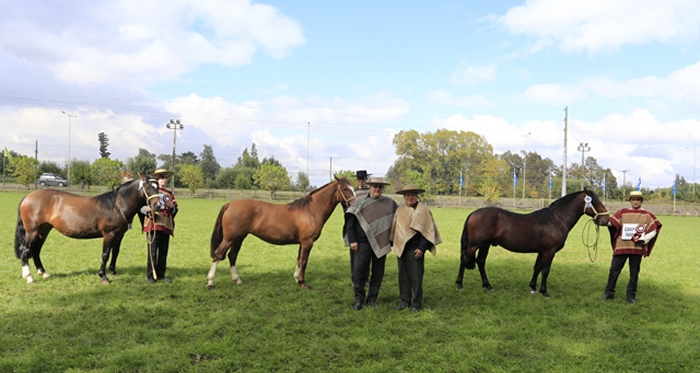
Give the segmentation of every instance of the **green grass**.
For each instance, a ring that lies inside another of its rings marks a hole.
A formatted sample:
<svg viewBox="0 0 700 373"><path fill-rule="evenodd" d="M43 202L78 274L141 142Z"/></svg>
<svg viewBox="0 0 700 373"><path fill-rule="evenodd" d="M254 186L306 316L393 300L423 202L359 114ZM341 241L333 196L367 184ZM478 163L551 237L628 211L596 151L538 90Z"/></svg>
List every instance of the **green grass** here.
<svg viewBox="0 0 700 373"><path fill-rule="evenodd" d="M445 242L426 261L423 313L396 312L398 289L395 255L390 254L379 300L381 308L354 311L347 248L342 245L340 207L333 213L311 254L306 279L312 290L302 291L293 279L297 247L269 245L249 236L237 260L243 285L232 283L227 261L220 264L214 289L206 290L206 276L210 265L208 241L222 201L181 198L175 238L171 242L168 276L175 280L170 284L146 285L146 238L136 230L126 234L117 266L119 274L110 285L100 285L98 274L101 240L70 240L53 231L44 248L42 258L51 278L26 285L13 250L16 209L22 194L0 192L0 372L200 372L221 371L262 372L279 371L400 372L404 371L491 372L686 372L700 367L700 301L700 279L696 249L700 247L696 233L699 218L661 216L664 227L652 256L643 260L637 304L629 305L622 299L601 301L611 255L607 231L602 229L596 261L591 263L582 240L583 218L571 233L564 249L555 258L549 280L550 300L530 293L527 287L536 255L512 253L493 247L486 265L495 292L482 291L477 270L465 272L465 290L455 291L461 229L469 210L432 209ZM617 287L624 290L629 275L626 268Z"/></svg>

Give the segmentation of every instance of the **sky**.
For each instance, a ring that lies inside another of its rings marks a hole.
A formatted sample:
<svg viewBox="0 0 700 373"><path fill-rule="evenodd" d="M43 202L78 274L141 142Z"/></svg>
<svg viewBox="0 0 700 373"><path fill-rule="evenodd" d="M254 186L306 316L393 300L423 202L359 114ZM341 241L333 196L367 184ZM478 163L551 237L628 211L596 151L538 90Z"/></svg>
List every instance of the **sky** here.
<svg viewBox="0 0 700 373"><path fill-rule="evenodd" d="M156 154L172 154L174 134L176 152L200 152L209 144L222 167L231 167L246 148L256 145L259 158L274 157L283 164L294 182L299 172L308 173L312 185L321 186L338 170L364 170L383 177L396 159L392 138L402 129L425 133L443 129L477 132L493 146L495 153L532 151L559 164L580 164L582 156L594 158L623 182L652 189L672 186L676 174L693 183L700 137L697 115L700 111L700 5L697 0L632 0L571 2L556 0L506 1L334 1L164 0L132 1L75 0L69 2L0 0L0 147L64 165L69 157L93 162L99 155L98 132L107 133L111 157L125 162L143 149ZM172 119L179 119L185 128L176 132L165 126ZM589 151L578 151L580 143L587 143ZM568 114L565 148L565 107Z"/></svg>

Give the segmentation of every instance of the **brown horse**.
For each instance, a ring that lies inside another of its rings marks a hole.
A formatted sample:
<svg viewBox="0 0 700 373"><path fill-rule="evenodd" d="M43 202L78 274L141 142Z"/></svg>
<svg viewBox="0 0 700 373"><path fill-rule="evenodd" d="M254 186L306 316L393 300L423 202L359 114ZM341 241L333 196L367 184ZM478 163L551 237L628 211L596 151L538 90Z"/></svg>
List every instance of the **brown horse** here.
<svg viewBox="0 0 700 373"><path fill-rule="evenodd" d="M152 205L158 202L158 187L154 180L149 181L143 174L140 178L124 183L111 191L94 197L84 197L54 189L37 190L28 194L19 202L17 224L15 236L15 253L22 263L22 275L29 284L34 281L31 275L28 260L32 258L37 269L37 274L45 278L49 277L44 268L40 258L40 253L50 231L54 228L64 235L73 238L83 239L103 237L102 262L99 272L103 284L110 283L105 273L106 264L112 250L112 257L109 268L112 275L116 275L116 262L124 234L131 226L134 216L145 203Z"/></svg>
<svg viewBox="0 0 700 373"><path fill-rule="evenodd" d="M461 262L456 282L458 289L462 289L464 269L475 269L475 262L478 266L483 287L489 290L494 290L488 280L485 270L485 263L490 246L501 246L509 251L521 253L537 253L533 276L529 285L532 293L537 293L536 284L540 271L542 275L540 290L544 297L549 297L547 290L547 281L552 261L556 253L563 247L569 232L575 225L583 214L591 216L597 225L607 225L610 218L605 207L594 192L584 188L584 190L567 195L555 201L547 207L525 215L514 213L497 207L486 207L473 212L466 218L461 240ZM478 257L474 258L478 249Z"/></svg>
<svg viewBox="0 0 700 373"><path fill-rule="evenodd" d="M335 177L335 181L327 184L305 196L288 204L273 204L251 199L243 199L230 202L222 207L216 221L211 240L211 251L212 265L207 277L207 287L212 289L218 263L228 253L232 280L240 284L242 283L236 269L236 259L246 235L251 234L269 243L277 245L299 244L297 263L294 277L303 289L308 289L305 279L305 271L310 252L315 241L320 237L323 226L339 202L347 207L355 197L354 190L346 178Z"/></svg>

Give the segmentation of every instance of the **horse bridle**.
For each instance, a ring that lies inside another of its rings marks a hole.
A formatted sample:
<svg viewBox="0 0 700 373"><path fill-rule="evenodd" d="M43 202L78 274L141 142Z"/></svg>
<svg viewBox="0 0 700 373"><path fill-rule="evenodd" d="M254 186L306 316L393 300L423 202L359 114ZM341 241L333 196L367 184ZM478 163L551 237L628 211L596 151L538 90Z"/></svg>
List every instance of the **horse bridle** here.
<svg viewBox="0 0 700 373"><path fill-rule="evenodd" d="M606 215L610 216L610 213L606 211L607 212L600 213L596 210L592 203L592 199L593 198L588 195L587 194L585 198L584 196L584 201L585 203L583 212L585 213L586 209L589 208L594 212L594 215L592 219L595 221L599 216Z"/></svg>
<svg viewBox="0 0 700 373"><path fill-rule="evenodd" d="M340 195L345 203L346 207L349 207L351 202L355 199L356 199L356 195L354 195L354 191L352 197L348 199L349 198L346 198L340 186L340 184L337 184L337 191Z"/></svg>

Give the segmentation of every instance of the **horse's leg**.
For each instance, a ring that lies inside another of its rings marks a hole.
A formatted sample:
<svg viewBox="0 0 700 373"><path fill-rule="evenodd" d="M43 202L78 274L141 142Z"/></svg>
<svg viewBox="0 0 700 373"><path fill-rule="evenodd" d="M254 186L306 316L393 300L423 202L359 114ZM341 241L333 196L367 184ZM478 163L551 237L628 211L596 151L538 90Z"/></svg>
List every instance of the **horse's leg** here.
<svg viewBox="0 0 700 373"><path fill-rule="evenodd" d="M212 254L212 264L208 273L207 278L207 288L211 289L214 285L214 280L217 268L219 261L225 257L226 253L232 245L232 241L224 238L216 249ZM234 271L237 277L238 275L235 269L235 256L234 256L232 264L231 272L233 277ZM242 243L242 238L238 246L238 251L240 248L240 243ZM231 261L231 256L229 256L229 260Z"/></svg>
<svg viewBox="0 0 700 373"><path fill-rule="evenodd" d="M32 251L32 258L34 263L37 270L37 275L42 277L43 279L47 279L51 276L46 272L40 257L41 250L45 242L47 237L48 231L47 232L39 235L34 243L34 247Z"/></svg>
<svg viewBox="0 0 700 373"><path fill-rule="evenodd" d="M240 278L239 274L238 274L236 265L237 257L242 246L243 239L234 241L228 255L230 265L230 269L232 280L236 282L239 285L243 284Z"/></svg>
<svg viewBox="0 0 700 373"><path fill-rule="evenodd" d="M549 298L550 296L547 291L547 282L548 276L550 272L551 264L556 253L554 249L543 254L542 267L542 281L540 287L540 292L545 298Z"/></svg>
<svg viewBox="0 0 700 373"><path fill-rule="evenodd" d="M539 275L542 270L542 260L543 256L542 252L539 252L537 256L535 264L533 270L533 274L529 287L531 291L531 294L536 294L538 293L537 288L537 279ZM544 275L543 278L544 280Z"/></svg>
<svg viewBox="0 0 700 373"><path fill-rule="evenodd" d="M305 270L308 262L308 258L311 250L313 246L313 240L303 240L299 247L297 265L294 273L294 277L296 281L304 290L309 290L308 286L305 282Z"/></svg>
<svg viewBox="0 0 700 373"><path fill-rule="evenodd" d="M463 277L466 267L465 263L462 261L460 261L460 266L458 271L458 275L455 283L457 284L457 290L462 290L463 288Z"/></svg>
<svg viewBox="0 0 700 373"><path fill-rule="evenodd" d="M123 238L123 234L114 237L112 241L112 255L109 266L108 268L111 276L117 276L116 269L116 264L118 256L120 252L120 246Z"/></svg>
<svg viewBox="0 0 700 373"><path fill-rule="evenodd" d="M486 273L485 266L486 259L489 253L490 245L487 244L483 247L479 248L477 257L476 258L476 263L478 267L482 281L482 287L483 287L490 291L494 290L489 281Z"/></svg>
<svg viewBox="0 0 700 373"><path fill-rule="evenodd" d="M21 262L22 268L22 276L26 281L27 284L30 284L34 282L30 269L28 261L31 255L33 258L32 251L32 246L34 242L36 236L36 232L27 232L18 250Z"/></svg>
<svg viewBox="0 0 700 373"><path fill-rule="evenodd" d="M110 283L110 282L106 275L107 262L109 259L111 248L111 242L113 238L113 234L106 233L104 234L103 243L102 255L101 256L102 260L100 268L98 274L101 278L101 282L104 286Z"/></svg>

